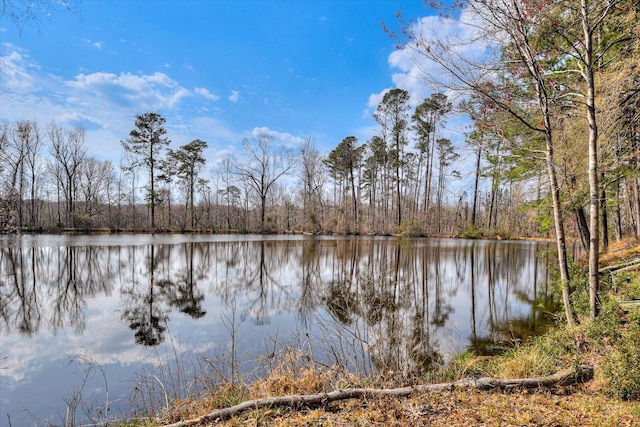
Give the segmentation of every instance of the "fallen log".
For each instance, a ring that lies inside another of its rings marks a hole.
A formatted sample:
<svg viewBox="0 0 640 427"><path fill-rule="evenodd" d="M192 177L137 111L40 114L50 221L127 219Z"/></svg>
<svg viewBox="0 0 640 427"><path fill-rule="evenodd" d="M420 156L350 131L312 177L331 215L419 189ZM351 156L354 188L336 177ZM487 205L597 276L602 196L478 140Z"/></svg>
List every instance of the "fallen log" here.
<svg viewBox="0 0 640 427"><path fill-rule="evenodd" d="M625 312L629 312L630 310L635 309L640 310L640 300L630 300L626 301L621 301L619 302L620 306Z"/></svg>
<svg viewBox="0 0 640 427"><path fill-rule="evenodd" d="M622 269L628 269L626 268L634 269L640 267L640 257L632 260L624 262L619 264L603 267L597 272L601 273L608 272L610 273L618 271Z"/></svg>
<svg viewBox="0 0 640 427"><path fill-rule="evenodd" d="M286 407L314 407L336 401L381 396L406 397L414 393L436 392L456 389L469 388L481 390L497 390L550 388L586 382L593 378L593 368L585 364L575 369L571 368L566 369L549 376L518 379L499 379L487 378L467 379L446 383L419 385L390 389L365 388L341 389L326 393L271 397L246 401L231 407L220 409L193 419L186 420L163 426L166 427L186 427L209 422L224 421L248 411L267 408Z"/></svg>

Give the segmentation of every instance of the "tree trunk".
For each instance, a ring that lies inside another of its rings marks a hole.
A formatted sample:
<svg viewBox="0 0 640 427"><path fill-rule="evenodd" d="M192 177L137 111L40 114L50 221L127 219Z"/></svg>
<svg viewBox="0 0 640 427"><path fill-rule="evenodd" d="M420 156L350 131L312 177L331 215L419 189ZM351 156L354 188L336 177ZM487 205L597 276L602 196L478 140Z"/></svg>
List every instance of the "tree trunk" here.
<svg viewBox="0 0 640 427"><path fill-rule="evenodd" d="M480 176L480 169L481 161L482 149L480 145L478 145L477 155L476 160L475 179L474 188L472 209L471 220L471 225L476 226L477 205L478 199L478 191Z"/></svg>
<svg viewBox="0 0 640 427"><path fill-rule="evenodd" d="M622 214L620 204L621 206L620 189L620 181L616 179L615 186L615 200L616 200L614 212L615 214L614 218L615 228L615 233L616 241L620 241L622 238Z"/></svg>
<svg viewBox="0 0 640 427"><path fill-rule="evenodd" d="M351 189L353 201L353 205L354 217L356 232L360 231L359 223L358 210L358 201L356 193L355 185L355 181L353 168L350 168L350 175Z"/></svg>
<svg viewBox="0 0 640 427"><path fill-rule="evenodd" d="M547 169L549 177L550 188L552 199L558 257L563 302L567 324L571 327L575 326L575 320L571 305L569 294L569 283L570 277L567 258L566 241L560 196L560 191L557 179L555 167L554 153L550 131L545 132L546 148L546 155ZM549 121L548 115L545 115L545 121ZM551 129L549 122L547 129Z"/></svg>
<svg viewBox="0 0 640 427"><path fill-rule="evenodd" d="M603 253L607 253L609 248L608 217L607 201L606 194L606 190L603 185L601 189L600 207L601 213L602 235L602 249Z"/></svg>
<svg viewBox="0 0 640 427"><path fill-rule="evenodd" d="M584 250L587 251L589 250L589 244L590 238L589 233L589 229L584 211L582 207L576 207L575 210L576 220L579 233Z"/></svg>
<svg viewBox="0 0 640 427"><path fill-rule="evenodd" d="M589 275L590 317L594 321L598 314L597 294L598 290L599 236L599 188L597 164L597 149L598 131L596 119L595 94L595 86L593 70L593 36L590 24L588 0L581 0L582 24L584 36L584 58L585 66L584 75L587 87L586 102L586 112L589 131L588 144L588 169L590 204L590 234L589 257Z"/></svg>

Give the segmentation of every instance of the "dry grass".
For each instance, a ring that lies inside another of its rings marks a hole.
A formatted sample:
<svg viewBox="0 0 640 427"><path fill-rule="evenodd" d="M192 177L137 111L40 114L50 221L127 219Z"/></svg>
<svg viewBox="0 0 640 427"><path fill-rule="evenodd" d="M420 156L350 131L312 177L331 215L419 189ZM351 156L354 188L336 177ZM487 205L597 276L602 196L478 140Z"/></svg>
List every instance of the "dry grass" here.
<svg viewBox="0 0 640 427"><path fill-rule="evenodd" d="M623 401L609 398L592 384L554 390L503 392L487 392L471 390L460 390L431 393L418 393L408 398L385 397L343 401L316 408L296 407L292 408L254 411L224 422L203 424L209 426L413 426L478 426L640 426L640 403ZM287 394L312 394L337 388L358 385L352 383L355 379L332 370L323 372L303 367L288 375L284 366L282 370L244 390L248 399ZM192 418L221 408L215 402L224 401L220 397L179 402L171 413L164 416L155 426ZM229 393L229 389L221 388L217 394Z"/></svg>
<svg viewBox="0 0 640 427"><path fill-rule="evenodd" d="M601 265L613 265L640 258L640 243L634 239L624 239L617 242L612 242L607 253L600 256L599 260Z"/></svg>
<svg viewBox="0 0 640 427"><path fill-rule="evenodd" d="M206 424L224 426L403 426L438 426L442 425L459 426L609 426L640 426L640 403L615 401L585 389L572 389L570 394L552 394L548 391L507 393L460 390L449 392L420 394L406 399L389 397L339 402L322 408L301 408L255 411L222 423Z"/></svg>

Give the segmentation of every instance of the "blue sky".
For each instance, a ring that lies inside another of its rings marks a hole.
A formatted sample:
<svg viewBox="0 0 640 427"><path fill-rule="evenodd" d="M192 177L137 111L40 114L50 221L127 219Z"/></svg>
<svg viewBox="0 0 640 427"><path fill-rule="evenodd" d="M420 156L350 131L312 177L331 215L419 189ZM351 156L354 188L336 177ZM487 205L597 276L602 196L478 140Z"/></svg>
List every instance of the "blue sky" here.
<svg viewBox="0 0 640 427"><path fill-rule="evenodd" d="M394 30L399 27L396 14L400 9L405 19L434 14L420 1L346 0L215 1L85 0L80 3L80 16L59 12L35 26L26 26L22 32L5 17L1 23L0 122L11 123L23 119L35 119L43 127L53 121L64 126L83 125L87 130L86 146L91 155L118 163L123 152L120 143L133 127L135 115L149 111L161 113L167 120L168 135L174 148L198 138L209 142L207 157L211 164L230 154L238 155L244 138L250 139L260 131L272 134L277 142L296 148L306 136L313 135L320 151L326 154L346 136L354 135L364 144L377 130L371 115L385 91L399 86L410 91L417 101L431 93L413 75L416 71L396 50L394 41L383 30L381 21Z"/></svg>

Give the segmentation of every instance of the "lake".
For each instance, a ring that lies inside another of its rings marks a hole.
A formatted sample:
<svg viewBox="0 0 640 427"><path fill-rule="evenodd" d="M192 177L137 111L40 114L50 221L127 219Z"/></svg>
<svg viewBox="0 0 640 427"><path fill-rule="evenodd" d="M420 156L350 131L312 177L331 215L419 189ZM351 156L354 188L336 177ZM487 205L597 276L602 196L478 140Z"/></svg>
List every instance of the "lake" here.
<svg viewBox="0 0 640 427"><path fill-rule="evenodd" d="M298 236L174 235L33 235L0 237L0 426L79 425L163 408L169 399L214 386L225 380L249 381L265 374L283 352L295 348L322 366L337 365L352 372L368 375L382 368L411 376L436 368L468 348L485 354L539 332L557 306L550 295L546 253L552 247L546 243L423 238Z"/></svg>

